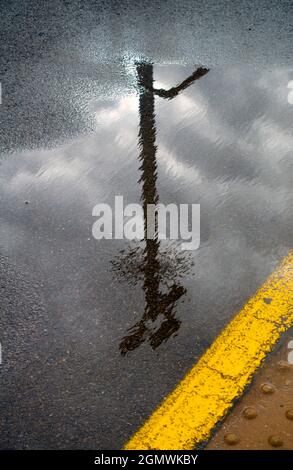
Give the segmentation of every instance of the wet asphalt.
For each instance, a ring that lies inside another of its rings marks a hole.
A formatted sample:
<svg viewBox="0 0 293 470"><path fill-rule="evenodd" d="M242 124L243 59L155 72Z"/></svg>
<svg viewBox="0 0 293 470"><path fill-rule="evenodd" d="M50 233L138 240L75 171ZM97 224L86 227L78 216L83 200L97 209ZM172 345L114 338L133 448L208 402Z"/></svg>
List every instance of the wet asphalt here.
<svg viewBox="0 0 293 470"><path fill-rule="evenodd" d="M288 80L292 80L290 2L270 2L270 9L262 2L252 10L252 2L233 2L228 10L218 4L209 9L191 2L151 2L146 6L130 2L108 3L59 1L41 7L35 2L13 2L3 5L0 66L2 86L0 160L0 294L2 354L0 400L1 448L119 448L184 374L292 246L292 132L293 106L288 105ZM118 240L95 241L92 236L92 208L99 202L114 204L114 195L123 195L125 203L146 202L155 198L164 203L201 203L201 241L199 250L182 254L175 241L147 244ZM138 78L152 73L154 89L170 89L192 75L201 64L210 70L173 96L162 97Z"/></svg>

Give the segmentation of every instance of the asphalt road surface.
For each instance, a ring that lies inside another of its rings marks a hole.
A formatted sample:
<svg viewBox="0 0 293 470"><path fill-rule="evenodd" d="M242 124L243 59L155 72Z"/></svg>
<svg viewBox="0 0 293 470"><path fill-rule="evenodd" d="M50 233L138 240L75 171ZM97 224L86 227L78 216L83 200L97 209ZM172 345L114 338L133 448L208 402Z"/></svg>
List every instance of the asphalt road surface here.
<svg viewBox="0 0 293 470"><path fill-rule="evenodd" d="M0 401L1 448L38 449L120 448L181 378L292 246L292 130L293 106L288 103L288 82L293 79L290 63L292 30L290 2L255 2L218 2L213 6L182 2L115 2L71 2L52 1L41 8L37 2L2 2L0 67L2 89L0 155L0 339L2 350ZM201 203L201 241L198 251L181 252L176 241L147 243L124 240L95 240L92 236L92 209L98 202L113 205L115 195L123 195L125 203L149 202L156 198L163 203ZM167 90L185 81L200 66L210 70L175 92L165 96L155 90Z"/></svg>

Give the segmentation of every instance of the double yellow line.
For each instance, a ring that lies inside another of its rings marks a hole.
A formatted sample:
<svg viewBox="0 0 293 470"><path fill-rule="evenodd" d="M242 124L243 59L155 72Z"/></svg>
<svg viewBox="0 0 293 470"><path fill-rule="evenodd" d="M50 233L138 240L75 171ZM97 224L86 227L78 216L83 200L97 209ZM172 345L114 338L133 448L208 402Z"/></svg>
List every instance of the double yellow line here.
<svg viewBox="0 0 293 470"><path fill-rule="evenodd" d="M212 430L218 421L223 418L235 399L241 395L258 367L284 331L293 325L293 252L291 252L277 269L222 332L197 363L135 434L125 446L125 449L142 449L187 450L192 449L208 438Z"/></svg>

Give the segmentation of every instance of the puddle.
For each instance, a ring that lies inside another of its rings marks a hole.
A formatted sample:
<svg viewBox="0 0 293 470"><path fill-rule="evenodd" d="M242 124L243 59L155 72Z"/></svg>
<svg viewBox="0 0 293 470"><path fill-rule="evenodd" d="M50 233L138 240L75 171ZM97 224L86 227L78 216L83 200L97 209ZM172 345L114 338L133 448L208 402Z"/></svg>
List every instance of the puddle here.
<svg viewBox="0 0 293 470"><path fill-rule="evenodd" d="M103 96L91 103L92 132L51 147L26 148L1 155L0 160L0 260L4 275L3 285L8 286L15 270L22 282L17 291L18 301L7 302L1 318L3 356L1 393L2 447L57 448L119 448L206 349L223 327L252 294L292 246L292 129L293 107L287 103L288 82L292 77L289 70L262 71L247 67L216 68L209 71L192 67L158 66L141 63L134 68L128 92L111 98ZM198 251L181 251L179 241L149 240L138 243L125 240L94 240L92 236L92 209L98 203L106 203L113 207L116 195L123 195L125 203L197 204L201 204L201 241ZM14 315L19 303L34 311L32 315Z"/></svg>

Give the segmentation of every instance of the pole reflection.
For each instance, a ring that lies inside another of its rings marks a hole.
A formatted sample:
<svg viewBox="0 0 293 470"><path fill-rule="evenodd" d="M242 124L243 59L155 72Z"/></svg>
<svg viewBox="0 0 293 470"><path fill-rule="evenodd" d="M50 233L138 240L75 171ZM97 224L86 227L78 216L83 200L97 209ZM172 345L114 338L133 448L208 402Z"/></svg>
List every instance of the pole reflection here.
<svg viewBox="0 0 293 470"><path fill-rule="evenodd" d="M112 263L114 271L118 272L120 278L125 278L131 282L142 280L145 300L145 306L142 318L130 328L120 343L119 348L122 355L139 347L146 339L151 347L155 349L177 332L181 324L181 320L176 317L175 307L178 300L184 296L186 291L179 279L190 270L192 265L190 254L181 252L175 248L170 247L166 250L160 249L160 242L158 238L157 219L155 223L155 235L153 239L147 239L147 208L149 204L158 204L159 198L157 188L157 178L155 104L155 95L162 98L171 99L175 97L183 90L207 73L209 69L199 68L179 85L168 90L155 89L153 85L153 65L149 63L138 63L136 67L139 91L139 156L141 176L139 183L141 187L141 199L144 217L144 249L130 249L127 253L123 250L120 254Z"/></svg>

